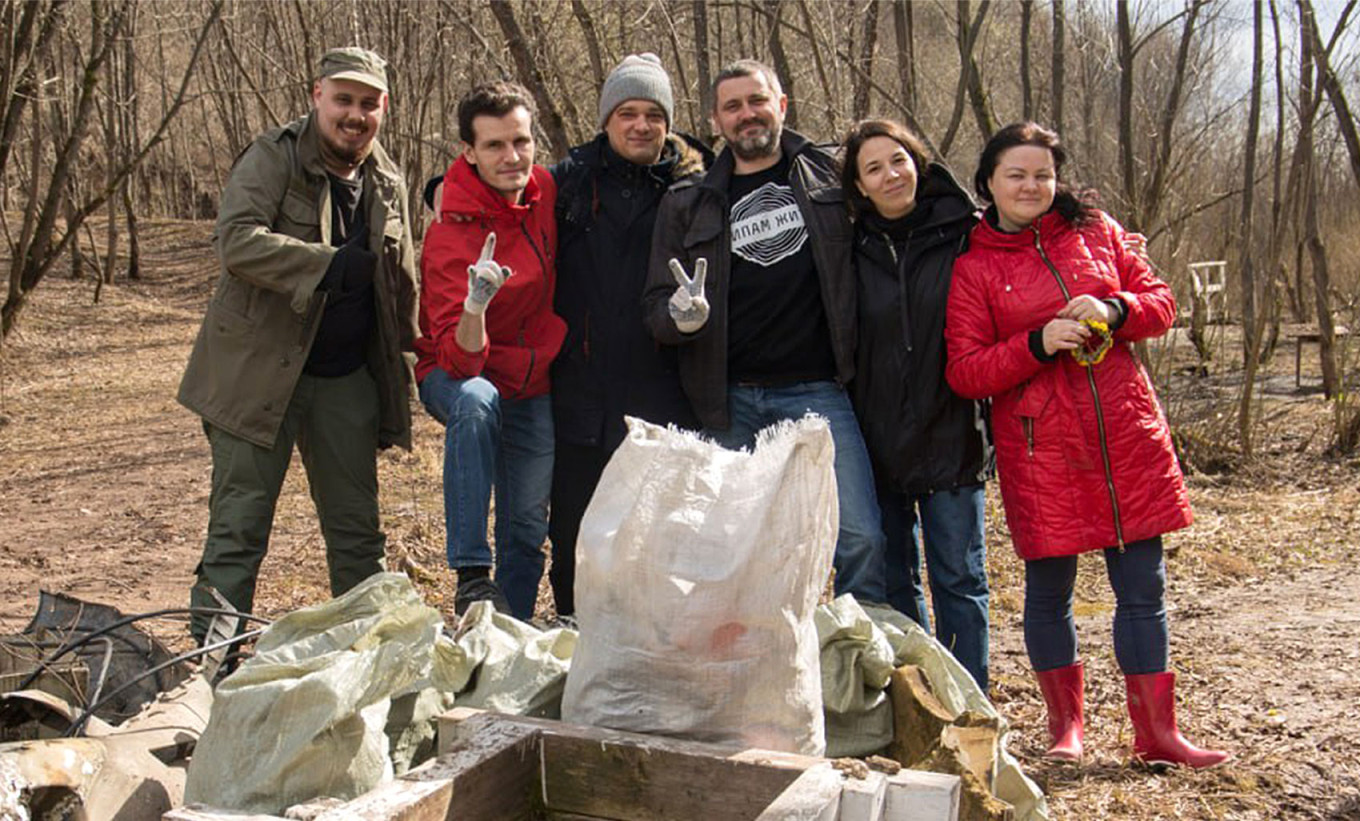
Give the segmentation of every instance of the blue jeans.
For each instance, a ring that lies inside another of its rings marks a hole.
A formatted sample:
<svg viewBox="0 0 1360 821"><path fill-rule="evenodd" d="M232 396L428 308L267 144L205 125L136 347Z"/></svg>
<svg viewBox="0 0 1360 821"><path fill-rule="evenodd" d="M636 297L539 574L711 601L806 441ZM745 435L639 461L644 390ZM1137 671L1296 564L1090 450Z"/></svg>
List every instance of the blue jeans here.
<svg viewBox="0 0 1360 821"><path fill-rule="evenodd" d="M828 420L835 450L834 465L839 505L839 530L835 553L835 591L837 595L851 593L860 601L878 603L887 602L885 542L869 456L848 396L840 386L830 381L814 381L779 387L730 386L728 394L731 427L725 431L706 429L703 434L729 449L753 446L760 430L782 420L799 419L810 411Z"/></svg>
<svg viewBox="0 0 1360 821"><path fill-rule="evenodd" d="M484 378L454 379L440 369L433 370L421 382L418 395L429 413L446 426L443 480L448 563L452 569L493 565L487 529L493 484L496 498L494 576L517 619L532 619L545 560L542 548L546 537L554 448L550 399L547 395L521 400L502 400L496 388Z"/></svg>
<svg viewBox="0 0 1360 821"><path fill-rule="evenodd" d="M1123 551L1113 548L1103 549L1108 577L1117 600L1113 627L1115 655L1121 671L1127 675L1165 672L1168 659L1168 627L1164 604L1165 568L1161 538L1155 537L1126 545ZM1077 643L1072 611L1073 591L1077 570L1078 555L1026 561L1024 633L1031 664L1036 672L1067 666L1077 661Z"/></svg>
<svg viewBox="0 0 1360 821"><path fill-rule="evenodd" d="M879 499L887 542L887 592L889 604L930 630L930 623L921 576L921 554L923 545L935 618L935 634L938 641L950 650L985 692L988 686L989 638L988 605L989 601L984 534L984 485L979 484L914 496L879 487Z"/></svg>

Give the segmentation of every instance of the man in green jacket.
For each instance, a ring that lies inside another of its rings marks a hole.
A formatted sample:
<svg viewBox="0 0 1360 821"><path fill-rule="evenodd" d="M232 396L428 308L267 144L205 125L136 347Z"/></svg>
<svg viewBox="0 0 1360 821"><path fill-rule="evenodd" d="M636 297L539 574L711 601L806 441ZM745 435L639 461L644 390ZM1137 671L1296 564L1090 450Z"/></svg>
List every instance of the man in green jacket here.
<svg viewBox="0 0 1360 821"><path fill-rule="evenodd" d="M331 50L322 58L308 116L260 135L238 158L222 195L213 239L222 270L180 387L178 400L202 417L213 457L208 533L190 603L211 607L213 587L235 608L250 612L258 570L266 552L277 498L296 442L304 464L326 545L332 593L339 595L382 567L386 539L379 525L376 451L394 444L410 449L409 393L417 299L414 256L402 173L376 140L389 101L385 61L368 50L351 47ZM195 616L191 630L202 641L211 618Z"/></svg>

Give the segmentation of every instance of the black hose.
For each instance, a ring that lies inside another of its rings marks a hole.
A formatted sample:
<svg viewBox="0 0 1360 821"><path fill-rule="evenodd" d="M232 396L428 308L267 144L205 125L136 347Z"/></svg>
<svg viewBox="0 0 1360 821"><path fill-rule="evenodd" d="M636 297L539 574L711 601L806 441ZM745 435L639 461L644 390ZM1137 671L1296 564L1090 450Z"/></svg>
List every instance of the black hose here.
<svg viewBox="0 0 1360 821"><path fill-rule="evenodd" d="M170 608L125 617L65 643L55 652L39 662L35 668L15 689L20 690L27 689L41 674L43 670L74 650L99 637L119 628L138 621L169 615L226 615L267 625L271 624L270 620L227 608L190 607L186 608Z"/></svg>
<svg viewBox="0 0 1360 821"><path fill-rule="evenodd" d="M169 667L228 646L252 639L263 633L263 628L234 635L236 636L199 647L176 656L144 672L124 683L99 700L86 707L73 721L64 733L64 737L73 737L78 734L94 713L115 697L133 685Z"/></svg>

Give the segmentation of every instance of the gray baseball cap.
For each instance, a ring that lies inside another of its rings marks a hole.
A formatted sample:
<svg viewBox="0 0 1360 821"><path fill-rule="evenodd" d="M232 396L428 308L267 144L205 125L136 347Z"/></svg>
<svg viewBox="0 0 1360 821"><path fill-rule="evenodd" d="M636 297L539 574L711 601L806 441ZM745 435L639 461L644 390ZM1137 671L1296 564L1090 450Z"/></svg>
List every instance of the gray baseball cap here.
<svg viewBox="0 0 1360 821"><path fill-rule="evenodd" d="M320 63L319 78L329 78L356 81L385 92L389 91L386 70L387 61L368 49L351 46L332 49L326 52Z"/></svg>

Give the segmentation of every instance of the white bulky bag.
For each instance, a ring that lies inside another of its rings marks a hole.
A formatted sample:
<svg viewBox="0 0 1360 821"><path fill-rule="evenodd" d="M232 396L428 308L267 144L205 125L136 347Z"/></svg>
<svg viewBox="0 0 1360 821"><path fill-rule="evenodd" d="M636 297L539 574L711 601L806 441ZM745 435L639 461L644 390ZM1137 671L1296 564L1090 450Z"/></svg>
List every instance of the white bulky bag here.
<svg viewBox="0 0 1360 821"><path fill-rule="evenodd" d="M628 419L628 436L609 462L582 521L577 547L575 595L580 634L563 695L562 718L570 722L719 743L819 755L825 748L818 638L812 616L831 569L838 524L833 442L826 420L810 416L763 430L753 451L729 451L689 433Z"/></svg>

